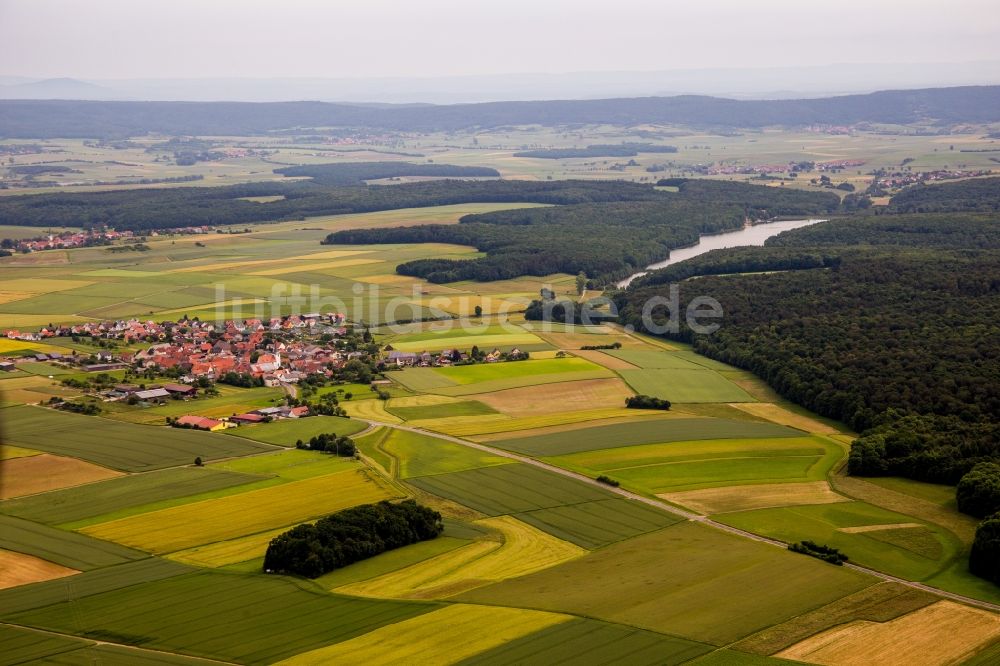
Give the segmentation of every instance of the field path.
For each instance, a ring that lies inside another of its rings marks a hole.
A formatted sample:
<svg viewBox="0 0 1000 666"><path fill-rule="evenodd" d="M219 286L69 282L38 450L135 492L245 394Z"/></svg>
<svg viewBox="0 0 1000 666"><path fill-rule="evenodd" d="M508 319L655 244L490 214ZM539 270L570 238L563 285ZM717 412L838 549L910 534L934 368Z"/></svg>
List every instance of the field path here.
<svg viewBox="0 0 1000 666"><path fill-rule="evenodd" d="M367 422L371 425L398 429L441 439L543 469L617 494L623 497L637 501L687 520L697 522L734 535L786 549L788 544L782 541L762 536L712 520L707 516L682 509L665 502L623 489L609 486L587 476L546 463L530 457L447 435L414 427L362 419L357 419ZM969 605L1000 612L1000 605L953 593L921 583L904 579L869 568L851 563L847 563L842 566L880 579L901 584Z"/></svg>

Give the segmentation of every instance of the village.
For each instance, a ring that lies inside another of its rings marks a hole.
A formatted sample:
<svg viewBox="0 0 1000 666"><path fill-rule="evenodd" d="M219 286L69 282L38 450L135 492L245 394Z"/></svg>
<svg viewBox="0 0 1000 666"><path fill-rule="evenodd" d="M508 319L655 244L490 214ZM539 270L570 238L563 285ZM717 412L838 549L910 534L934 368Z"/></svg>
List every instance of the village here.
<svg viewBox="0 0 1000 666"><path fill-rule="evenodd" d="M315 313L262 319L232 320L218 323L183 318L177 321L152 322L133 319L44 327L37 332L7 330L3 336L16 341L57 343L66 338L78 347L64 352L39 351L12 357L0 357L0 372L18 372L20 364L50 363L52 368L76 370L86 374L62 379L63 385L83 389L91 401L85 405L53 398L52 407L98 414L101 403L120 403L141 408L217 394L216 383L242 388L262 387L283 388L288 397L286 404L260 408L221 418L187 415L167 419L167 425L211 431L320 414L339 415L336 399L326 398L314 405L303 399L321 385L361 382L382 396L381 387L391 383L384 373L410 367L439 367L527 360L530 354L519 349L484 351L475 346L466 352L457 348L431 352L400 351L374 341L371 331L347 324L342 313ZM94 351L80 348L94 344Z"/></svg>
<svg viewBox="0 0 1000 666"><path fill-rule="evenodd" d="M47 250L111 245L116 241L128 241L138 237L130 230L117 231L113 229L89 229L84 231L68 232L63 232L56 234L45 234L26 239L14 239L6 238L0 239L0 248L25 253ZM206 226L196 226L169 230L173 234L207 234L211 232L211 228ZM143 237L156 237L161 234L154 230L144 233Z"/></svg>

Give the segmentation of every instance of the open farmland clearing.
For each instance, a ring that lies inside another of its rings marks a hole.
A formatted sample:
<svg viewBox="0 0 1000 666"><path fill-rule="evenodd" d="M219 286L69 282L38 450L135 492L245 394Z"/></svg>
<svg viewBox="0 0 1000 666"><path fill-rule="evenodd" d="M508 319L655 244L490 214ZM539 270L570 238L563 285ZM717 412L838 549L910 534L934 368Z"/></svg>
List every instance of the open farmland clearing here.
<svg viewBox="0 0 1000 666"><path fill-rule="evenodd" d="M140 641L144 647L249 664L264 664L358 636L376 629L435 609L434 605L389 601L354 599L331 595L290 578L211 572L197 572L107 592L6 617L20 624L121 640Z"/></svg>
<svg viewBox="0 0 1000 666"><path fill-rule="evenodd" d="M412 426L435 431L454 436L473 438L498 433L514 433L520 431L531 431L553 427L591 424L593 425L631 418L644 420L649 419L668 419L670 415L660 413L637 416L634 411L623 407L609 407L609 408L559 412L519 417L513 417L502 414L494 414L475 417L454 417L439 419L420 419L409 422Z"/></svg>
<svg viewBox="0 0 1000 666"><path fill-rule="evenodd" d="M99 568L145 558L145 554L133 549L80 534L57 529L10 516L0 516L0 532L4 536L1 544L5 549L34 556L72 569L87 570Z"/></svg>
<svg viewBox="0 0 1000 666"><path fill-rule="evenodd" d="M263 480L264 476L219 471L212 468L183 467L127 476L54 492L8 501L0 505L0 512L39 522L54 525L66 524L160 502L174 500L202 493L233 488Z"/></svg>
<svg viewBox="0 0 1000 666"><path fill-rule="evenodd" d="M610 492L522 463L509 464L411 479L407 482L425 491L449 499L491 516L610 498Z"/></svg>
<svg viewBox="0 0 1000 666"><path fill-rule="evenodd" d="M703 440L645 445L592 451L545 459L549 462L593 476L603 473L650 494L657 494L722 486L821 480L843 454L839 446L815 437L794 438L762 439Z"/></svg>
<svg viewBox="0 0 1000 666"><path fill-rule="evenodd" d="M854 666L874 662L895 666L917 663L933 666L958 663L974 653L1000 636L1000 619L997 615L944 600L883 623L860 620L817 634L780 652L777 656L832 666Z"/></svg>
<svg viewBox="0 0 1000 666"><path fill-rule="evenodd" d="M763 544L734 537L708 527L686 522L602 548L581 558L542 571L458 595L457 601L518 606L529 600L532 608L577 614L681 636L721 646L872 584L869 577Z"/></svg>
<svg viewBox="0 0 1000 666"><path fill-rule="evenodd" d="M104 466L127 471L142 471L190 463L198 456L208 460L268 451L270 446L243 439L227 437L191 430L135 425L34 407L11 407L4 409L7 441L13 444L58 454L81 458Z"/></svg>
<svg viewBox="0 0 1000 666"><path fill-rule="evenodd" d="M923 580L939 571L961 550L958 540L943 528L930 524L911 527L914 518L861 502L853 501L842 503L753 510L721 515L717 517L719 521L745 530L790 542L806 539L838 548L849 556L853 562L913 580ZM858 531L851 529L871 526L879 528L867 531Z"/></svg>
<svg viewBox="0 0 1000 666"><path fill-rule="evenodd" d="M657 530L679 522L678 518L669 513L629 499L615 498L553 507L516 514L517 518L557 537L591 550L635 536Z"/></svg>
<svg viewBox="0 0 1000 666"><path fill-rule="evenodd" d="M224 434L240 437L268 444L283 446L294 446L297 440L307 441L314 436L326 433L333 433L350 436L362 431L368 426L362 422L344 418L320 415L302 419L283 419L267 423L241 427L225 430Z"/></svg>
<svg viewBox="0 0 1000 666"><path fill-rule="evenodd" d="M14 458L4 463L4 476L3 483L0 487L0 499L7 499L95 482L120 476L121 473L80 460L47 454Z"/></svg>
<svg viewBox="0 0 1000 666"><path fill-rule="evenodd" d="M727 486L658 494L661 498L673 503L682 505L706 515L730 512L787 506L823 504L851 501L849 499L832 491L828 482L823 481L792 483L775 483L759 485Z"/></svg>
<svg viewBox="0 0 1000 666"><path fill-rule="evenodd" d="M586 551L578 546L554 537L510 516L500 516L476 521L476 525L498 531L502 537L502 542L478 541L388 574L342 587L335 590L347 594L376 597L405 598L443 598L497 581L519 576L550 567L583 555Z"/></svg>
<svg viewBox="0 0 1000 666"><path fill-rule="evenodd" d="M62 566L43 559L21 553L0 549L0 590L38 582L61 578L77 574L78 570Z"/></svg>
<svg viewBox="0 0 1000 666"><path fill-rule="evenodd" d="M575 618L529 634L468 658L461 662L464 666L484 665L577 663L582 664L616 664L622 666L653 666L681 664L710 650L710 646L679 638L620 624L615 624L587 618Z"/></svg>
<svg viewBox="0 0 1000 666"><path fill-rule="evenodd" d="M360 470L347 470L340 472L210 500L206 500L120 519L83 528L85 533L157 553L172 552L222 540L232 539L299 522L363 503L368 503L399 496L398 492L379 478Z"/></svg>
<svg viewBox="0 0 1000 666"><path fill-rule="evenodd" d="M697 418L670 418L611 424L579 431L555 432L548 434L494 441L496 447L532 456L552 456L645 444L699 440L714 440L726 438L782 438L803 436L800 431L769 423L754 423L721 419Z"/></svg>
<svg viewBox="0 0 1000 666"><path fill-rule="evenodd" d="M630 387L637 393L669 400L674 403L696 403L707 402L716 403L753 402L753 398L741 388L718 373L704 368L688 369L671 368L667 369L644 369L632 370L626 369L617 371Z"/></svg>
<svg viewBox="0 0 1000 666"><path fill-rule="evenodd" d="M399 477L403 479L455 472L460 471L513 463L510 459L490 454L434 437L404 430L391 429L380 444L380 448L398 460Z"/></svg>
<svg viewBox="0 0 1000 666"><path fill-rule="evenodd" d="M475 399L487 404L497 411L517 417L549 413L623 406L625 399L633 394L620 379L595 379L526 387L473 395Z"/></svg>
<svg viewBox="0 0 1000 666"><path fill-rule="evenodd" d="M521 609L456 604L378 629L357 638L296 656L281 662L281 666L309 666L336 663L366 663L374 666L404 663L453 664L538 631L570 621L571 616Z"/></svg>
<svg viewBox="0 0 1000 666"><path fill-rule="evenodd" d="M0 612L5 618L9 615L58 603L68 602L92 595L193 572L193 568L161 558L147 558L91 570L76 574L69 580L58 579L28 584L0 591Z"/></svg>

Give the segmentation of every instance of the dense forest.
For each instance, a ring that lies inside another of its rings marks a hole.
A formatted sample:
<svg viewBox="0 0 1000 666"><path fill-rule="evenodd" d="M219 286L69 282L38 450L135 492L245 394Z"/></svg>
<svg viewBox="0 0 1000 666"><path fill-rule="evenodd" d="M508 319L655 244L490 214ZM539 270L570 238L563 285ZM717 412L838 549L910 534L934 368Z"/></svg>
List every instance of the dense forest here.
<svg viewBox="0 0 1000 666"><path fill-rule="evenodd" d="M621 144L604 144L590 145L585 148L564 148L531 150L514 153L513 157L522 157L544 159L589 158L614 157L633 157L641 153L676 153L678 149L674 146L649 144L650 143L623 143Z"/></svg>
<svg viewBox="0 0 1000 666"><path fill-rule="evenodd" d="M274 169L275 173L290 177L310 177L314 183L330 186L364 185L366 181L382 179L406 177L459 178L500 178L500 173L491 167L461 166L442 164L417 164L406 162L361 162L359 163L342 163L296 166Z"/></svg>
<svg viewBox="0 0 1000 666"><path fill-rule="evenodd" d="M198 187L77 193L59 193L0 197L0 223L33 226L109 226L121 230L165 229L191 226L241 224L302 219L309 216L356 213L405 208L481 202L518 202L563 205L597 202L659 200L669 195L648 185L618 181L463 181L449 180L378 186L327 187L308 182L288 183L255 183L222 187ZM285 198L262 204L242 198L277 195Z"/></svg>
<svg viewBox="0 0 1000 666"><path fill-rule="evenodd" d="M950 214L892 215L840 219L834 222L821 223L798 229L794 233L780 234L767 240L766 245L770 247L809 248L850 245L871 246L881 246L1000 249L1000 220L994 215L948 213ZM1000 191L1000 178L995 185Z"/></svg>
<svg viewBox="0 0 1000 666"><path fill-rule="evenodd" d="M916 90L889 91L824 98L788 100L738 100L692 95L634 98L481 103L477 104L372 106L309 102L252 103L228 102L117 102L48 100L0 100L0 125L6 138L116 138L148 134L220 136L261 134L281 129L347 127L402 131L447 131L529 124L601 124L632 125L646 123L680 124L702 127L738 127L797 126L817 124L848 125L864 122L904 124L934 120L945 122L994 122L1000 120L1000 86L967 86Z"/></svg>
<svg viewBox="0 0 1000 666"><path fill-rule="evenodd" d="M868 476L897 475L932 482L963 485L970 513L981 516L1000 510L1000 476L982 464L1000 461L1000 264L1000 219L981 215L956 213L948 215L887 215L839 220L791 231L769 240L766 247L715 251L646 276L615 298L621 321L641 328L640 307L651 296L664 293L665 285L699 275L697 280L680 283L681 294L710 294L721 302L726 315L723 327L711 336L696 336L682 323L676 337L691 342L699 353L754 371L784 396L819 413L844 421L863 434L852 445L849 472Z"/></svg>
<svg viewBox="0 0 1000 666"><path fill-rule="evenodd" d="M312 524L301 524L271 540L265 554L263 568L269 573L290 573L312 578L355 562L407 545L436 538L443 530L441 514L411 500L396 503L385 501L353 507L327 516Z"/></svg>
<svg viewBox="0 0 1000 666"><path fill-rule="evenodd" d="M961 180L937 184L918 184L906 188L891 198L889 208L891 212L906 213L922 213L963 211L976 212L1000 212L1000 177L981 178Z"/></svg>
<svg viewBox="0 0 1000 666"><path fill-rule="evenodd" d="M805 215L829 212L839 204L836 195L724 182L691 180L681 183L678 193L660 193L651 201L619 203L596 203L548 208L519 209L464 216L458 225L433 225L341 231L330 234L324 242L330 244L414 243L441 242L473 246L488 256L471 260L426 259L400 264L396 272L442 283L466 280L492 281L527 275L542 276L559 272L587 274L593 284L604 285L627 276L669 255L670 250L696 243L700 235L739 229L747 218L760 219L789 214Z"/></svg>

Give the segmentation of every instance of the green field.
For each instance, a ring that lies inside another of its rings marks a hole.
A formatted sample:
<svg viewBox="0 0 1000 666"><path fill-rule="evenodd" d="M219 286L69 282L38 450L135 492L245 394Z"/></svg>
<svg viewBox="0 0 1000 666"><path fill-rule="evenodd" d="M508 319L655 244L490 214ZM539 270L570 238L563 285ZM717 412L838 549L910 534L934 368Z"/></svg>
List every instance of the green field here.
<svg viewBox="0 0 1000 666"><path fill-rule="evenodd" d="M483 452L438 438L413 432L395 429L391 429L381 444L381 450L397 459L400 478L423 477L512 463L509 459Z"/></svg>
<svg viewBox="0 0 1000 666"><path fill-rule="evenodd" d="M71 580L58 579L25 585L0 591L0 613L8 615L59 603L70 602L85 597L193 572L193 568L176 562L159 558L148 558L87 571L72 576Z"/></svg>
<svg viewBox="0 0 1000 666"><path fill-rule="evenodd" d="M84 535L57 529L10 516L0 516L0 545L5 549L35 556L73 569L88 570L146 558L146 554L117 544L89 537Z"/></svg>
<svg viewBox="0 0 1000 666"><path fill-rule="evenodd" d="M820 437L794 437L773 439L735 439L684 441L607 449L547 458L547 462L593 476L605 474L634 489L653 494L722 486L764 483L781 483L824 480L831 467L843 456L843 448Z"/></svg>
<svg viewBox="0 0 1000 666"><path fill-rule="evenodd" d="M0 643L3 647L3 653L0 657L0 664L9 665L38 662L43 663L53 663L53 658L63 653L67 653L94 644L90 641L59 636L38 631L5 625L0 625Z"/></svg>
<svg viewBox="0 0 1000 666"><path fill-rule="evenodd" d="M637 350L622 349L618 350L604 350L606 354L626 361L642 369L702 369L700 366L684 358L677 352L670 352L662 350Z"/></svg>
<svg viewBox="0 0 1000 666"><path fill-rule="evenodd" d="M167 417L176 417L192 414L218 418L248 411L257 408L274 406L275 399L283 397L283 390L263 387L247 389L219 385L220 395L180 401L170 401L163 405L143 408L130 407L123 403L118 403L108 406L113 410L109 417L114 419L143 424L165 425Z"/></svg>
<svg viewBox="0 0 1000 666"><path fill-rule="evenodd" d="M564 373L599 371L600 367L583 359L574 357L567 357L559 359L532 360L511 362L483 363L465 366L456 366L432 369L435 373L457 384L463 385L507 379L528 377L536 375L548 375Z"/></svg>
<svg viewBox="0 0 1000 666"><path fill-rule="evenodd" d="M847 569L840 568L767 545L728 535L706 526L686 522L599 549L587 556L532 574L464 593L455 598L463 602L514 605L528 604L537 609L571 613L663 632L716 645L726 645L760 629L780 622L872 584L874 579Z"/></svg>
<svg viewBox="0 0 1000 666"><path fill-rule="evenodd" d="M424 406L402 407L388 407L386 410L404 420L427 419L444 418L458 416L472 416L499 413L495 409L481 402L473 400L467 400L458 402Z"/></svg>
<svg viewBox="0 0 1000 666"><path fill-rule="evenodd" d="M645 533L651 532L676 523L680 520L669 513L629 499L615 498L553 507L517 514L517 518L554 536L591 550Z"/></svg>
<svg viewBox="0 0 1000 666"><path fill-rule="evenodd" d="M520 463L503 465L410 479L409 483L427 492L450 499L490 516L524 512L545 508L611 498L611 493L562 476Z"/></svg>
<svg viewBox="0 0 1000 666"><path fill-rule="evenodd" d="M802 435L801 431L769 423L740 421L710 418L677 418L619 423L591 428L490 442L493 446L532 456L552 456L653 443L730 438L769 438L798 437Z"/></svg>
<svg viewBox="0 0 1000 666"><path fill-rule="evenodd" d="M229 429L223 432L227 434L269 444L284 446L294 446L297 440L307 441L314 436L326 433L351 436L366 429L369 425L364 422L345 418L328 416L314 416L305 418L283 419L268 423Z"/></svg>
<svg viewBox="0 0 1000 666"><path fill-rule="evenodd" d="M438 607L430 604L354 599L328 594L309 584L285 578L229 573L200 572L98 594L18 614L5 614L5 618L17 623L119 642L138 643L147 648L179 652L190 655L251 664L263 664L358 636L379 627L413 617Z"/></svg>
<svg viewBox="0 0 1000 666"><path fill-rule="evenodd" d="M839 548L854 562L913 580L922 580L938 572L956 556L961 546L951 534L933 524L917 521L912 517L860 502L764 509L727 514L717 517L720 521L746 530L790 542L806 539ZM885 527L871 531L843 531L871 526Z"/></svg>
<svg viewBox="0 0 1000 666"><path fill-rule="evenodd" d="M625 369L617 371L630 387L640 394L666 399L674 403L713 403L754 402L753 398L741 388L715 371L699 368L690 369L671 368L667 369Z"/></svg>
<svg viewBox="0 0 1000 666"><path fill-rule="evenodd" d="M91 666L95 664L119 664L131 666L210 666L217 663L212 661L198 658L108 644L97 644L47 658L46 662L55 666Z"/></svg>
<svg viewBox="0 0 1000 666"><path fill-rule="evenodd" d="M81 458L105 466L127 471L144 471L191 463L197 456L207 460L252 454L269 450L269 446L240 438L224 437L217 434L191 430L137 425L39 408L23 406L4 408L7 443L58 454Z"/></svg>
<svg viewBox="0 0 1000 666"><path fill-rule="evenodd" d="M254 474L245 474L209 468L184 467L115 478L99 482L0 503L0 512L35 521L54 525L68 523L125 509L202 493L221 490L255 482L267 478Z"/></svg>
<svg viewBox="0 0 1000 666"><path fill-rule="evenodd" d="M663 665L680 664L711 650L710 646L679 638L624 625L583 618L575 619L546 628L459 662L463 666L522 664L538 665L568 663L579 665L618 664L622 666Z"/></svg>

